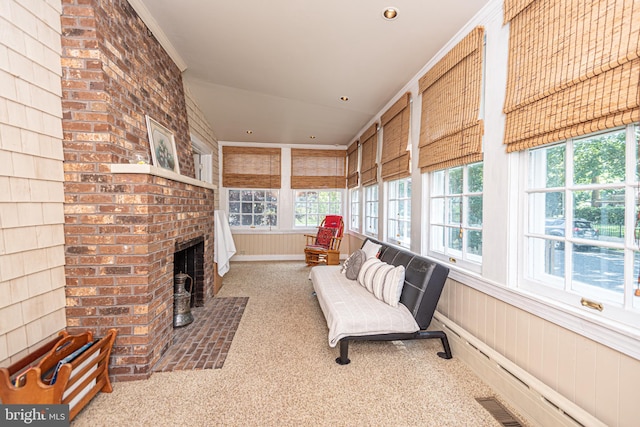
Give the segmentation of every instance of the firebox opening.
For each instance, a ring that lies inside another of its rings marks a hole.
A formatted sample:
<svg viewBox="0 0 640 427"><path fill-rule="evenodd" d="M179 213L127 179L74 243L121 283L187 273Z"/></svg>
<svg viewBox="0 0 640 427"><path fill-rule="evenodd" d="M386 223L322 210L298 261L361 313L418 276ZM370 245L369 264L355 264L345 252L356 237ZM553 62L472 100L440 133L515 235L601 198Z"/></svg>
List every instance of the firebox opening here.
<svg viewBox="0 0 640 427"><path fill-rule="evenodd" d="M184 273L190 276L193 280L190 305L192 307L199 307L204 305L204 236L201 236L185 242L176 242L175 246L174 261L174 277L180 273Z"/></svg>

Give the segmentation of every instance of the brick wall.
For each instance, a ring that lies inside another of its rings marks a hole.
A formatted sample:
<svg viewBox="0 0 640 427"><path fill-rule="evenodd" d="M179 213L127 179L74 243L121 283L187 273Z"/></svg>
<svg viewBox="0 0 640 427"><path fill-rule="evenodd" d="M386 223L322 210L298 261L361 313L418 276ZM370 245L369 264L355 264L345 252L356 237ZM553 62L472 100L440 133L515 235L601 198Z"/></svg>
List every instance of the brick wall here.
<svg viewBox="0 0 640 427"><path fill-rule="evenodd" d="M62 13L63 117L65 172L65 210L67 322L70 332L91 329L99 336L113 326L119 330L112 356L111 373L116 380L147 378L154 365L170 343L173 311L173 255L175 243L205 236L205 296L213 297L213 221L214 195L211 189L149 174L127 173L111 174L111 163L134 163L135 154L142 153L151 158L144 115L148 115L174 132L181 175L194 177L185 95L180 71L126 1L88 2L81 0L65 0Z"/></svg>
<svg viewBox="0 0 640 427"><path fill-rule="evenodd" d="M53 337L66 326L64 290L64 239L62 141L60 94L60 2L40 0L29 1L2 0L0 11L0 26L2 33L0 40L0 67L0 366L8 366Z"/></svg>

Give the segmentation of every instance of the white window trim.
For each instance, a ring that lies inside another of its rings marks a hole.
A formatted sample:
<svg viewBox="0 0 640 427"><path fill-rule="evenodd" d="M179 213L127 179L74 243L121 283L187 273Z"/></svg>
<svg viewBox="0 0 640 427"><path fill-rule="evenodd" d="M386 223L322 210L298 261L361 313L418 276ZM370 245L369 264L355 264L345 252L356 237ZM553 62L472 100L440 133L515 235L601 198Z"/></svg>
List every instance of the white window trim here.
<svg viewBox="0 0 640 427"><path fill-rule="evenodd" d="M427 238L423 238L422 245L425 256L450 267L449 278L498 300L539 317L544 320L550 322L636 359L640 359L640 329L632 327L600 317L590 309L570 306L517 287L519 277L522 273L521 257L508 257L506 261L509 266L505 285L494 281L471 270L461 262L454 264L428 251L429 243ZM523 198L518 196L524 193L524 182L519 179L509 179L509 193L514 197L509 197L509 216L513 219L507 221L506 227L509 231L508 253L522 253L520 246L523 240L519 236L519 231L524 229L524 218L517 213L523 210ZM510 153L506 158L510 175L515 171L519 171L525 161L519 153ZM423 200L429 200L430 186L430 174L422 174ZM421 216L425 224L429 224L430 210L422 207Z"/></svg>
<svg viewBox="0 0 640 427"><path fill-rule="evenodd" d="M363 223L362 228L362 234L366 236L372 237L378 239L380 232L380 211L381 213L380 204L381 206L380 197L380 190L379 185L380 184L377 183L363 187L363 215L362 219ZM376 220L377 224L376 229L376 233L368 232L366 225L368 216L367 215L367 204L366 189L373 187L377 187L377 200L370 203L375 203L378 207L377 215Z"/></svg>
<svg viewBox="0 0 640 427"><path fill-rule="evenodd" d="M363 227L362 220L363 219L362 212L362 199L363 201L362 192L363 194L362 187L356 187L347 190L348 198L348 210L347 208L348 214L345 218L345 225L348 221L348 227L344 227L349 230L358 233L360 233ZM354 215L353 209L354 203L353 196L357 191L357 199L355 202L357 209L356 215L358 219L356 228L352 228L352 224L351 219Z"/></svg>
<svg viewBox="0 0 640 427"><path fill-rule="evenodd" d="M483 252L482 263L477 263L461 258L456 258L452 257L447 254L431 249L431 243L429 238L431 225L431 180L432 172L421 174L423 193L423 202L422 206L424 221L427 226L423 228L423 253L426 253L429 257L433 258L450 266L456 266L461 269L478 274L482 273L483 264L485 260L484 235L484 214L483 217L483 227L480 228L483 232ZM485 192L483 187L483 212L484 210L484 196ZM470 195L463 189L463 195ZM483 174L484 172L484 164L483 166Z"/></svg>
<svg viewBox="0 0 640 427"><path fill-rule="evenodd" d="M193 132L190 136L191 139L192 149L194 153L199 155L202 161L202 181L206 182L213 183L213 148L199 139ZM194 163L194 168L197 167Z"/></svg>
<svg viewBox="0 0 640 427"><path fill-rule="evenodd" d="M225 196L224 206L228 216L230 216L229 205L230 200L229 195L229 191L276 191L278 194L278 199L276 205L277 206L276 225L264 226L254 226L232 225L229 226L234 232L239 231L263 232L268 231L278 231L282 228L280 224L282 219L281 210L281 196L282 192L281 189L245 188L225 188L224 192Z"/></svg>
<svg viewBox="0 0 640 427"><path fill-rule="evenodd" d="M411 245L411 233L412 219L409 220L409 229L408 242L404 242L396 238L396 236L389 236L389 222L392 220L389 212L391 204L389 198L390 192L389 187L392 183L397 182L402 180L411 181L412 177L408 177L390 181L384 181L384 195L385 199L384 208L384 230L385 242L393 244L398 246L404 249L410 249ZM408 199L410 204L412 202L411 195ZM409 211L411 212L411 208ZM395 220L399 222L399 220Z"/></svg>
<svg viewBox="0 0 640 427"><path fill-rule="evenodd" d="M340 193L341 197L341 208L340 212L334 214L337 215L341 215L346 226L347 219L344 213L346 209L345 193L345 189L293 189L291 193L291 198L293 202L292 207L292 228L297 231L307 231L311 230L315 231L319 225L317 226L299 226L295 225L295 216L296 192L301 191L335 192Z"/></svg>
<svg viewBox="0 0 640 427"><path fill-rule="evenodd" d="M315 230L315 228L309 229L295 228L293 220L294 216L287 213L294 211L294 192L291 188L290 176L291 174L291 148L309 148L309 145L297 144L271 144L275 148L281 148L281 184L280 188L276 189L279 193L278 200L278 226L274 227L248 228L249 227L240 228L236 227L232 229L234 233L243 234L268 234L272 232L278 234L288 234L286 233L298 234L305 233L305 230ZM228 216L228 189L238 189L236 188L223 187L223 166L222 168L223 156L222 152L224 146L253 147L264 147L264 143L257 142L253 143L230 142L224 141L219 143L218 150L218 157L220 164L218 172L219 175L220 189L219 193L220 197L219 206L226 211ZM320 145L313 148L332 150L337 148L333 145ZM343 211L347 210L346 209L343 202Z"/></svg>
<svg viewBox="0 0 640 427"><path fill-rule="evenodd" d="M526 211L528 202L524 196L529 165L526 151L508 154L509 171L517 171L517 179L510 180L510 215L514 220L509 222L509 247L518 253L517 259L508 260L510 273L505 286L491 281L484 277L474 275L455 266L450 266L451 270L449 277L477 290L539 317L632 357L640 360L640 329L603 316L591 309L580 306L575 300L579 301L579 297L575 296L574 301L567 303L518 286L524 280L526 258L525 253L526 240L524 236L527 225L526 216L517 214Z"/></svg>
<svg viewBox="0 0 640 427"><path fill-rule="evenodd" d="M611 324L619 324L621 328L631 325L637 324L640 313L629 305L633 297L627 294L623 296L625 302L622 307L606 298L607 291L601 291L601 301L605 309L603 313L596 312L580 305L581 297L578 292L571 292L565 289L565 279L549 275L549 280L558 283L560 287L540 286L540 281L527 276L528 269L527 263L530 258L528 243L530 237L544 237L528 233L528 214L522 214L517 234L519 259L517 266L518 272L517 277L518 289L532 295L538 295L542 298L557 301L559 305L571 307L581 311L586 310L591 311L596 318ZM519 157L522 187L519 196L521 200L521 212L528 213L529 207L528 187L525 183L529 179L530 163L528 159L528 150L513 154ZM627 167L635 167L635 163L628 159L635 160L635 144L626 144ZM566 219L570 221L574 218L569 210L574 206L572 200L565 200ZM571 248L566 246L565 260L567 261L565 265L572 269ZM605 242L599 242L599 246L622 249L628 246L628 241L624 245L616 244L609 245ZM612 185L617 188L622 186L626 189L636 186L627 178L625 182ZM566 145L566 158L573 158L573 143ZM633 126L626 126L626 134L627 140L634 138ZM620 128L613 128L608 130L594 133L589 135L606 134ZM577 187L572 184L565 183L564 188L574 191ZM573 167L571 163L566 169L566 175L570 176L573 172ZM635 195L629 196L630 191L624 191L627 198ZM584 138L578 137L569 139L573 141ZM589 301L597 298L586 296ZM597 293L597 290L589 290L593 293ZM629 289L625 287L625 291L629 293ZM602 185L598 187L607 187L607 185ZM632 201L631 206L636 202ZM627 204L629 199L625 199Z"/></svg>

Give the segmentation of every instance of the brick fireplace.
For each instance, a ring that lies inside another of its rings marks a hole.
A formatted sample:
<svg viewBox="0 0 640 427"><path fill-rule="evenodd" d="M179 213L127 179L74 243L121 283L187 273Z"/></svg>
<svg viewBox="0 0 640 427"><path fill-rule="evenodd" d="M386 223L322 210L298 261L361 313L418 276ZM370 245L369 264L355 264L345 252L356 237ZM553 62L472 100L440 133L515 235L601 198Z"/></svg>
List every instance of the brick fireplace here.
<svg viewBox="0 0 640 427"><path fill-rule="evenodd" d="M126 1L92 2L71 0L63 2L62 31L63 142L65 181L65 241L67 322L69 333L91 329L98 336L104 335L109 328L116 327L118 334L112 354L110 373L115 380L147 379L153 366L170 345L173 326L173 301L174 255L178 249L197 241L203 261L199 272L200 285L195 299L200 306L213 297L214 287L213 247L214 187L195 180L189 133L189 124L181 72ZM181 175L147 164L135 164L136 154L151 158L144 115L152 117L174 133Z"/></svg>

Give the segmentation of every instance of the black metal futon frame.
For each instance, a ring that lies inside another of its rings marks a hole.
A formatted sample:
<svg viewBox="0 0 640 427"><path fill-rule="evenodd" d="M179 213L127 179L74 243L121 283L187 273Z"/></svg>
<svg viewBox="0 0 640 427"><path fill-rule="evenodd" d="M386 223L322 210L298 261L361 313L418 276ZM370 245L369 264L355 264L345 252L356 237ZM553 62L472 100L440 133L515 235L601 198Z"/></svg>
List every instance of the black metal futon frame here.
<svg viewBox="0 0 640 427"><path fill-rule="evenodd" d="M349 341L385 341L423 339L440 339L444 350L436 354L445 359L451 359L452 355L447 336L444 331L427 331L432 319L449 272L449 268L410 252L399 249L371 239L366 239L381 245L378 257L382 261L395 266L405 265L405 282L399 302L403 304L409 309L421 330L411 333L392 333L388 334L344 337L340 340L340 356L335 360L339 364L344 365L350 363L348 356Z"/></svg>

